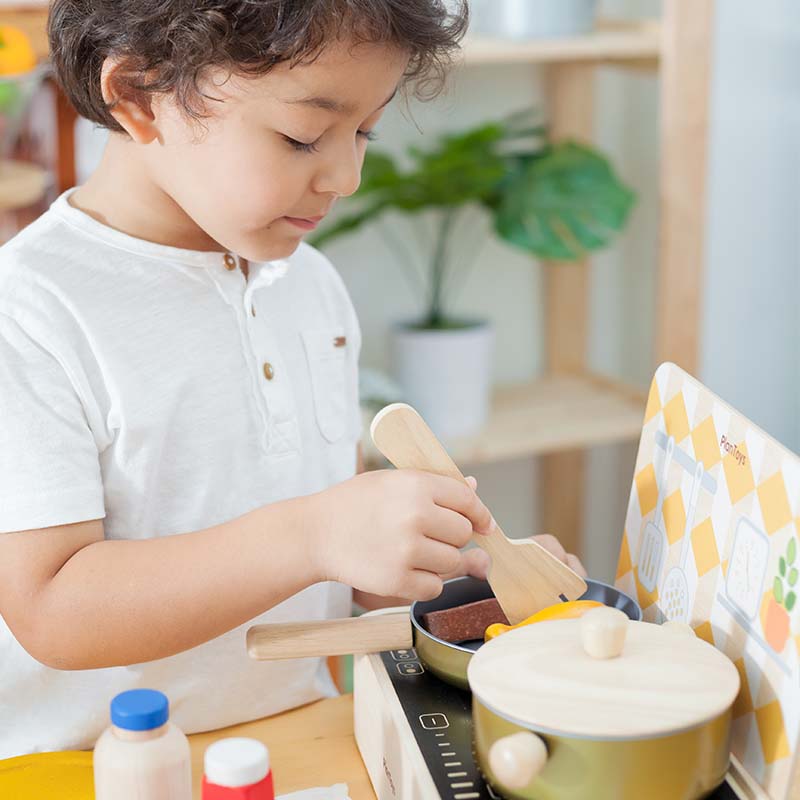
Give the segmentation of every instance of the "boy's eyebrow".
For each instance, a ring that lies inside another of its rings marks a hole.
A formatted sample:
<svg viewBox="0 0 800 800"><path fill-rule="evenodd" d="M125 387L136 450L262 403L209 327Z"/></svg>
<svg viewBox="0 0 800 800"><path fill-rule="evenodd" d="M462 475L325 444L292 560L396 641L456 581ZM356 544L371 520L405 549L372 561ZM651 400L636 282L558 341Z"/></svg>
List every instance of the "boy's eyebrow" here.
<svg viewBox="0 0 800 800"><path fill-rule="evenodd" d="M313 97L294 99L283 101L289 104L306 105L339 114L352 114L355 110L351 104L346 103L342 103L334 99L322 96L315 96ZM391 95L376 111L381 109L388 105L395 97L398 91L396 87L394 91Z"/></svg>

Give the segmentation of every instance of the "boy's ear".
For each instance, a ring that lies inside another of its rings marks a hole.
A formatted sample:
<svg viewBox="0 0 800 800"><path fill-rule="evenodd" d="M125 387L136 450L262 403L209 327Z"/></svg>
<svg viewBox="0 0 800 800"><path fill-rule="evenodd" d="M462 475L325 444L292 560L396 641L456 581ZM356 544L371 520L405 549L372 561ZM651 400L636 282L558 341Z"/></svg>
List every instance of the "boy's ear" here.
<svg viewBox="0 0 800 800"><path fill-rule="evenodd" d="M131 88L124 78L124 65L117 59L107 56L101 70L101 90L104 101L109 108L109 112L137 144L149 144L160 136L148 96Z"/></svg>

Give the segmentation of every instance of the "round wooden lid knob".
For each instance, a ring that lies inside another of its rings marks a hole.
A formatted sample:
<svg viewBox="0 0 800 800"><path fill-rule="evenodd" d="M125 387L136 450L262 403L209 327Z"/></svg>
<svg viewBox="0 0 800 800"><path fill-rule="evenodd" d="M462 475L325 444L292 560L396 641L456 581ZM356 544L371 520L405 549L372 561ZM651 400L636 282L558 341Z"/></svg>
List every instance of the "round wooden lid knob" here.
<svg viewBox="0 0 800 800"><path fill-rule="evenodd" d="M587 654L596 659L608 659L615 658L621 655L623 650L629 621L627 615L619 609L607 607L593 609L585 614L581 619L581 638L583 647Z"/></svg>
<svg viewBox="0 0 800 800"><path fill-rule="evenodd" d="M508 790L521 790L528 786L534 778L538 776L547 762L548 754L546 746L541 738L532 732L522 731L494 741L489 751L489 764L499 782Z"/></svg>

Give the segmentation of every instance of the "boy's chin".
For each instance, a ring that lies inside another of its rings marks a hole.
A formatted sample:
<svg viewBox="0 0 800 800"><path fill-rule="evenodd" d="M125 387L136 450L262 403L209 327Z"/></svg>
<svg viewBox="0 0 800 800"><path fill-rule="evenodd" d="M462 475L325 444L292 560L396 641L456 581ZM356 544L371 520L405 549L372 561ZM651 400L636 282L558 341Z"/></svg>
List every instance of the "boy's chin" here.
<svg viewBox="0 0 800 800"><path fill-rule="evenodd" d="M270 242L263 245L255 245L245 248L239 249L239 255L253 262L273 261L288 258L296 252L302 240L302 236L298 236L290 238L286 237L279 240Z"/></svg>

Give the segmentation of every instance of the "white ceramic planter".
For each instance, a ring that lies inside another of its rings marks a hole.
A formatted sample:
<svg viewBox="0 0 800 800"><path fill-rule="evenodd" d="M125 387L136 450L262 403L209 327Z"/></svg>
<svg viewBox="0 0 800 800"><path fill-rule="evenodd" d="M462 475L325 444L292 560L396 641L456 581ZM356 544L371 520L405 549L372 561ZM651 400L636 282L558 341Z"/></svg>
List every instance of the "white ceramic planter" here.
<svg viewBox="0 0 800 800"><path fill-rule="evenodd" d="M390 335L390 359L393 376L402 389L408 403L415 407L439 438L446 440L473 435L481 431L488 418L491 393L493 330L489 322L480 322L468 327L449 330L415 329L406 324L394 325Z"/></svg>
<svg viewBox="0 0 800 800"><path fill-rule="evenodd" d="M473 0L471 29L473 33L512 39L533 39L566 37L587 33L593 28L597 4L597 0Z"/></svg>

